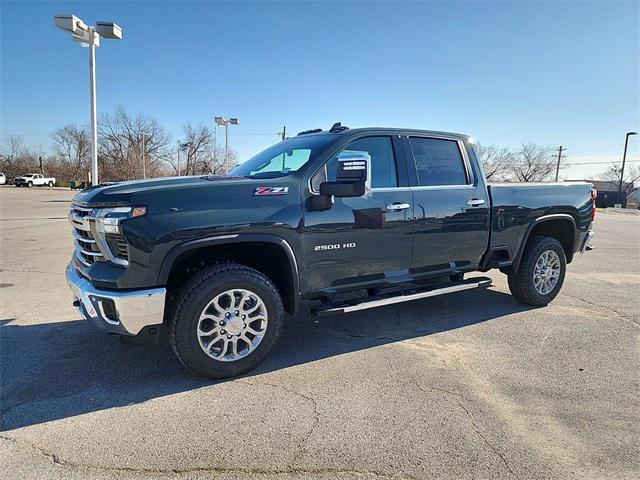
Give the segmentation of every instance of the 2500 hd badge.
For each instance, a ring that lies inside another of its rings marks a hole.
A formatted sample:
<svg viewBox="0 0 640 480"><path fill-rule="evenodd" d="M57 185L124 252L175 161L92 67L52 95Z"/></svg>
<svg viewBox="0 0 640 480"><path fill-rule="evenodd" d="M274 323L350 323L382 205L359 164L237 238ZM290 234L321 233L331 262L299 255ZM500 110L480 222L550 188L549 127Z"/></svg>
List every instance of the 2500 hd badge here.
<svg viewBox="0 0 640 480"><path fill-rule="evenodd" d="M314 251L320 251L333 250L350 248L354 248L356 247L356 243L344 243L342 244L335 244L317 245L314 247Z"/></svg>

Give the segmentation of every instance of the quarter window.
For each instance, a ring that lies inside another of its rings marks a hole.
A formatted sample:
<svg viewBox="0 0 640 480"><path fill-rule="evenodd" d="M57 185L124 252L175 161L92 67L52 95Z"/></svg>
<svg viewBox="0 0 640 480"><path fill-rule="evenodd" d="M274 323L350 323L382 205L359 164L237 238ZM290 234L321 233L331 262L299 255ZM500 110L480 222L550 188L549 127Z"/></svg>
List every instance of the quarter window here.
<svg viewBox="0 0 640 480"><path fill-rule="evenodd" d="M427 138L411 137L410 142L416 167L419 186L467 185L467 177L461 153L457 141L451 140Z"/></svg>

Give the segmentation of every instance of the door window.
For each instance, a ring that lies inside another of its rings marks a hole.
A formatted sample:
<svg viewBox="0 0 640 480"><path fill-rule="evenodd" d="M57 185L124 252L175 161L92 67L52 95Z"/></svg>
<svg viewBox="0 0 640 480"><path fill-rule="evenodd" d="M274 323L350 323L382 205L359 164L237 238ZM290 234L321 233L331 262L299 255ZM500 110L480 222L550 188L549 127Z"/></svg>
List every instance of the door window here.
<svg viewBox="0 0 640 480"><path fill-rule="evenodd" d="M371 182L373 188L398 187L397 176L396 161L393 149L391 138L386 136L379 136L375 137L368 137L356 140L348 144L340 153L346 152L353 153L365 152L369 154L371 158ZM335 181L337 173L337 156L335 156L324 165L326 166L317 173L312 180L312 186L315 191L319 191L319 184L325 181Z"/></svg>
<svg viewBox="0 0 640 480"><path fill-rule="evenodd" d="M466 185L468 182L463 160L458 143L457 141L452 140L428 138L410 137L410 143L416 167L419 186Z"/></svg>

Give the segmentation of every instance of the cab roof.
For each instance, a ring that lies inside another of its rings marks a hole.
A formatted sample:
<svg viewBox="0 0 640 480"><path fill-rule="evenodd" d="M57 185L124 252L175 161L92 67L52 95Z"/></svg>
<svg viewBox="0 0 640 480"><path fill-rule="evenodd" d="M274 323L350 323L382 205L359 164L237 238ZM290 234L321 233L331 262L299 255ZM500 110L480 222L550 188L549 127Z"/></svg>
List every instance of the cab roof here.
<svg viewBox="0 0 640 480"><path fill-rule="evenodd" d="M351 129L338 123L334 125L331 129L326 131L321 129L317 129L309 130L298 133L298 136L305 135L338 135L349 136L358 135L362 133L394 134L411 135L426 135L441 136L459 139L470 143L472 137L468 135L450 132L407 128L383 127L366 127Z"/></svg>

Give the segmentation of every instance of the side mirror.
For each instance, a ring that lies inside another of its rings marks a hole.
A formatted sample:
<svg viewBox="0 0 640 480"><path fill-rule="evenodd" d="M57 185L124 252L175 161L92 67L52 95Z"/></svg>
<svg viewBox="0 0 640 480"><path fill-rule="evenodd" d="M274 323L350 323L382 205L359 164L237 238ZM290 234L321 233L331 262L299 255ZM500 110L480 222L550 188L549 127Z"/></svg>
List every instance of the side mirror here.
<svg viewBox="0 0 640 480"><path fill-rule="evenodd" d="M361 197L370 193L371 187L371 169L370 167L371 159L370 155L364 152L344 152L338 155L338 168L335 182L324 182L319 185L320 195L340 197Z"/></svg>

